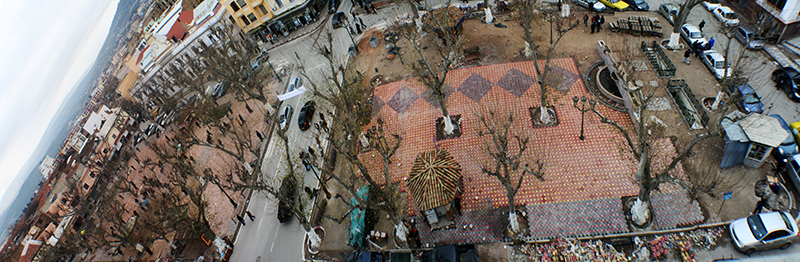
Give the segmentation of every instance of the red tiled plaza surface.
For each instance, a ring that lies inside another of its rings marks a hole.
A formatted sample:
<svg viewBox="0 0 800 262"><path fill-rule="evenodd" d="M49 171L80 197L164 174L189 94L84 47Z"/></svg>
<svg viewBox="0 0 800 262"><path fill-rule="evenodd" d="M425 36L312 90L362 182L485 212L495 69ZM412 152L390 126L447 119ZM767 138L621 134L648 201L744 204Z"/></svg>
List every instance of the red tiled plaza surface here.
<svg viewBox="0 0 800 262"><path fill-rule="evenodd" d="M402 136L403 140L390 168L392 182L401 181L407 177L416 154L444 146L462 166L465 192L462 204L465 211L508 205L505 190L495 178L481 173L481 166L488 164L489 157L485 150L487 136L480 137L476 134L481 126L474 113L491 110L499 116L513 115L512 132L532 138L524 157L532 162L537 159L545 163L544 182L528 175L515 200L517 205L548 203L635 195L639 191L631 176L634 166L623 149L622 137L611 126L600 123L598 117L590 112L585 115L585 141L578 140L581 125L581 113L572 106L572 96L591 96L586 90L579 72L572 59L556 59L551 62L558 80L552 83L566 92L550 90L548 96L557 113L560 124L554 127L532 128L529 107L539 107L539 87L535 82L536 73L532 62L522 62L476 67L451 71L447 78L446 84L454 89L446 101L450 115L462 116L462 137L435 141L435 120L441 116L441 110L425 99L426 88L414 78L375 87L375 105L381 105L375 116L385 120L387 129ZM377 153L368 152L361 155L362 159L371 160L369 168L376 180L383 181L380 170L382 164ZM627 115L598 105L598 111L627 128L631 125ZM410 201L410 211L415 211L414 202Z"/></svg>

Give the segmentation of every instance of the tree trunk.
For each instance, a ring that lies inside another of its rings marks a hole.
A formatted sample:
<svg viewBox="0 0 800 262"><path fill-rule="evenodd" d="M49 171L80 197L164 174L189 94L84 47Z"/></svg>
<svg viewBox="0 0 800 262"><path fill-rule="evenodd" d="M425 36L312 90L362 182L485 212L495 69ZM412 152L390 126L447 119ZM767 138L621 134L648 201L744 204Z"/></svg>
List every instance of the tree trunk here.
<svg viewBox="0 0 800 262"><path fill-rule="evenodd" d="M675 49L680 49L680 37L679 39L680 34L675 32L670 33L670 37L669 41L667 45L668 49L677 50Z"/></svg>
<svg viewBox="0 0 800 262"><path fill-rule="evenodd" d="M543 105L541 106L540 107L540 121L541 123L546 125L552 122L552 118L550 114L549 110L550 109Z"/></svg>
<svg viewBox="0 0 800 262"><path fill-rule="evenodd" d="M525 44L525 49L524 54L526 58L530 58L533 54L533 50L531 49L531 45L530 43L526 41Z"/></svg>
<svg viewBox="0 0 800 262"><path fill-rule="evenodd" d="M517 218L515 205L514 202L514 194L511 193L511 191L507 191L507 196L509 204L509 215L508 217L509 221L509 225L513 233L519 233L521 230L519 222Z"/></svg>

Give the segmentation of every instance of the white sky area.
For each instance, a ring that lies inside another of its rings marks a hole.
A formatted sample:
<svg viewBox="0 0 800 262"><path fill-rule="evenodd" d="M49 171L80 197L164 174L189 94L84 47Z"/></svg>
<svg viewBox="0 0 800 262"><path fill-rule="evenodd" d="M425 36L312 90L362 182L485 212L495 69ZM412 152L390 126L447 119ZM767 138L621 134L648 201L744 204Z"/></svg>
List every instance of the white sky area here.
<svg viewBox="0 0 800 262"><path fill-rule="evenodd" d="M119 0L104 1L90 0L42 0L36 1L0 0L0 8L3 14L0 18L0 92L0 197L8 190L18 190L19 185L9 188L11 182L31 155L41 139L48 125L62 102L95 60L109 31ZM9 203L0 203L0 211L5 210L12 201L5 201Z"/></svg>

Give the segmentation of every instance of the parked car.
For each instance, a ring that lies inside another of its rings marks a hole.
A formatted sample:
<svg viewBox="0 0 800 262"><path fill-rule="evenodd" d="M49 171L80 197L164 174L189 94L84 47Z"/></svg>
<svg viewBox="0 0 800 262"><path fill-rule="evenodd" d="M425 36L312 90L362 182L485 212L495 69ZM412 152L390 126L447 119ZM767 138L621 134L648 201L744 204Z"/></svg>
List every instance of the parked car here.
<svg viewBox="0 0 800 262"><path fill-rule="evenodd" d="M776 83L776 87L783 90L789 98L795 101L800 101L800 73L791 67L785 67L775 70L772 74L772 81Z"/></svg>
<svg viewBox="0 0 800 262"><path fill-rule="evenodd" d="M726 27L730 27L737 26L739 22L737 14L730 8L726 6L721 6L711 11L718 20Z"/></svg>
<svg viewBox="0 0 800 262"><path fill-rule="evenodd" d="M287 175L282 181L281 186L279 191L280 197L279 196L278 211L277 216L280 223L288 222L292 217L291 208L296 204L295 197L297 189L297 183L292 175Z"/></svg>
<svg viewBox="0 0 800 262"><path fill-rule="evenodd" d="M649 11L649 4L643 0L624 0L625 2L629 4L630 8L635 11Z"/></svg>
<svg viewBox="0 0 800 262"><path fill-rule="evenodd" d="M746 113L763 113L763 105L758 95L754 89L747 83L739 86L738 88L742 97L742 106Z"/></svg>
<svg viewBox="0 0 800 262"><path fill-rule="evenodd" d="M344 25L344 23L347 19L344 13L343 12L339 12L335 14L334 15L331 22L334 29L345 26Z"/></svg>
<svg viewBox="0 0 800 262"><path fill-rule="evenodd" d="M218 98L224 96L227 90L228 84L223 82L224 83L219 83L214 87L212 95Z"/></svg>
<svg viewBox="0 0 800 262"><path fill-rule="evenodd" d="M757 32L756 34L756 30L753 26L747 25L739 25L734 32L735 38L743 44L745 48L755 50L763 48L764 43L762 38Z"/></svg>
<svg viewBox="0 0 800 262"><path fill-rule="evenodd" d="M790 127L784 119L779 115L775 114L771 114L770 117L774 117L778 120L782 128L788 132L789 136L777 147L772 150L771 153L774 158L779 161L779 164L784 164L788 161L789 157L798 153L798 147L794 137L793 133L790 129Z"/></svg>
<svg viewBox="0 0 800 262"><path fill-rule="evenodd" d="M602 9L600 10L598 10L594 9L595 4L599 2L596 0L573 0L573 2L577 5L585 8L591 11L602 11ZM603 4L603 10L604 8L605 10L605 6Z"/></svg>
<svg viewBox="0 0 800 262"><path fill-rule="evenodd" d="M800 141L800 122L794 122L790 124L789 125L791 131L789 132L794 136L795 140L796 141Z"/></svg>
<svg viewBox="0 0 800 262"><path fill-rule="evenodd" d="M659 6L659 12L662 16L666 18L668 22L672 25L674 25L674 20L675 20L677 16L679 11L679 7L676 4L672 3L664 3Z"/></svg>
<svg viewBox="0 0 800 262"><path fill-rule="evenodd" d="M315 113L315 102L313 101L309 101L304 104L299 113L298 122L298 124L299 128L304 131L308 129L309 129L311 121L312 121L314 113Z"/></svg>
<svg viewBox="0 0 800 262"><path fill-rule="evenodd" d="M293 114L293 109L291 105L286 105L281 112L278 119L280 130L286 130L286 127L289 127L288 123L290 120Z"/></svg>
<svg viewBox="0 0 800 262"><path fill-rule="evenodd" d="M623 1L619 0L599 0L599 1L612 9L620 11L622 11L628 8L629 6L628 4Z"/></svg>
<svg viewBox="0 0 800 262"><path fill-rule="evenodd" d="M286 91L283 93L287 93L293 91L298 88L302 86L302 79L297 76L293 76L288 82Z"/></svg>
<svg viewBox="0 0 800 262"><path fill-rule="evenodd" d="M680 35L687 44L688 46L692 46L695 41L699 41L703 46L708 42L704 37L704 35L697 26L687 23L685 23L682 27L681 25Z"/></svg>
<svg viewBox="0 0 800 262"><path fill-rule="evenodd" d="M788 178L793 184L796 190L800 191L800 153L792 156L787 159L787 164L785 165L783 170L786 174Z"/></svg>
<svg viewBox="0 0 800 262"><path fill-rule="evenodd" d="M721 5L719 2L719 0L712 0L708 1L704 1L703 4L709 12L710 12L717 8L721 6Z"/></svg>
<svg viewBox="0 0 800 262"><path fill-rule="evenodd" d="M701 60L705 66L709 69L714 77L719 80L726 77L730 77L732 73L723 55L718 52L714 50L707 50L702 53Z"/></svg>
<svg viewBox="0 0 800 262"><path fill-rule="evenodd" d="M775 211L777 212L762 213L756 214L733 221L729 226L731 235L736 248L740 251L749 255L758 250L764 250L777 248L786 249L793 243L799 241L798 230L797 224L791 214L783 211Z"/></svg>

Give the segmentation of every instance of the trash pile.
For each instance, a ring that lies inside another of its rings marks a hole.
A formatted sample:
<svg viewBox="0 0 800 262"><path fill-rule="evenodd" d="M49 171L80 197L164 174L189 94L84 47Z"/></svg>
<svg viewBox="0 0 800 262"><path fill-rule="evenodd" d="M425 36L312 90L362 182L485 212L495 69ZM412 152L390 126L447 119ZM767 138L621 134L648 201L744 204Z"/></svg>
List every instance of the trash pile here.
<svg viewBox="0 0 800 262"><path fill-rule="evenodd" d="M624 261L630 261L630 258L623 252L618 251L611 245L600 240L582 241L572 238L557 238L554 241L542 244L526 244L521 246L518 251L527 256L528 261L605 261L615 262Z"/></svg>
<svg viewBox="0 0 800 262"><path fill-rule="evenodd" d="M634 241L632 254L627 254L623 251L619 251L613 246L600 240L592 240L580 241L574 238L558 238L548 243L536 244L524 244L515 250L527 257L527 261L544 261L548 262L555 261L665 261L669 260L688 261L696 261L694 248L699 248L707 250L713 248L723 233L724 227L718 227L709 229L701 229L693 231L642 237L634 237Z"/></svg>
<svg viewBox="0 0 800 262"><path fill-rule="evenodd" d="M665 261L671 258L679 259L681 261L696 261L694 248L711 249L716 245L716 242L722 234L724 226L710 229L702 229L694 231L669 234L659 236L657 235L653 237L648 241L642 240L637 237L634 240L636 247L633 256L641 258L647 257L648 260Z"/></svg>

